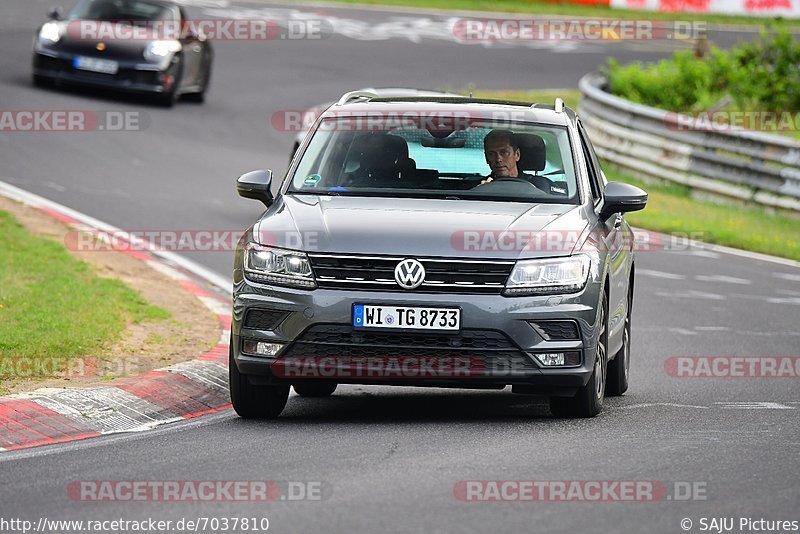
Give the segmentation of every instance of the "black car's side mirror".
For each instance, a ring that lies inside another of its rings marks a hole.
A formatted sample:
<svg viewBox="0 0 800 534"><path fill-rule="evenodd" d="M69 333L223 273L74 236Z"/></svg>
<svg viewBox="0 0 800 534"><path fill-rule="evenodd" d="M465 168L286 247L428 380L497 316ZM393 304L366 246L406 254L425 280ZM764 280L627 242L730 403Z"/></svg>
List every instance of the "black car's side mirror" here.
<svg viewBox="0 0 800 534"><path fill-rule="evenodd" d="M55 6L57 7L53 7L48 11L48 15L49 19L54 20L61 20L61 19L63 15L63 11L61 7L59 6Z"/></svg>
<svg viewBox="0 0 800 534"><path fill-rule="evenodd" d="M268 207L275 201L271 191L272 174L272 170L255 170L242 175L238 178L236 186L238 194L244 198L259 200Z"/></svg>
<svg viewBox="0 0 800 534"><path fill-rule="evenodd" d="M622 213L636 211L644 209L646 205L648 197L647 193L638 187L628 184L620 182L608 182L605 187L604 192L604 201L602 209L600 213L600 218L605 221L612 215L616 213Z"/></svg>

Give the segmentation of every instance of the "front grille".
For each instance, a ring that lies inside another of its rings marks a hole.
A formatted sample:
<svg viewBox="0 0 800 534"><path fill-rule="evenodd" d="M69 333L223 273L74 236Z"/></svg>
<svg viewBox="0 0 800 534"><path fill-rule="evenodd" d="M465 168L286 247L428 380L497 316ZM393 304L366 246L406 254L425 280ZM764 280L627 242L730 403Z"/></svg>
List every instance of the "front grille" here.
<svg viewBox="0 0 800 534"><path fill-rule="evenodd" d="M358 331L346 325L315 325L308 328L281 354L281 358L291 357L300 358L332 357L337 358L377 357L405 358L466 357L480 362L484 369L526 371L537 369L530 358L500 331L463 329L458 335L422 333L409 333Z"/></svg>
<svg viewBox="0 0 800 534"><path fill-rule="evenodd" d="M564 320L560 321L542 321L530 322L545 340L579 340L579 330L576 322L569 320Z"/></svg>
<svg viewBox="0 0 800 534"><path fill-rule="evenodd" d="M379 291L404 291L440 293L470 293L497 294L501 293L515 262L511 260L483 260L416 258L424 266L426 274L423 284L414 290L403 289L395 282L394 271L396 266L405 257L339 255L338 254L309 254L312 268L319 288Z"/></svg>
<svg viewBox="0 0 800 534"><path fill-rule="evenodd" d="M259 309L252 309L247 312L244 323L244 327L259 330L273 330L287 317L288 313L284 311Z"/></svg>

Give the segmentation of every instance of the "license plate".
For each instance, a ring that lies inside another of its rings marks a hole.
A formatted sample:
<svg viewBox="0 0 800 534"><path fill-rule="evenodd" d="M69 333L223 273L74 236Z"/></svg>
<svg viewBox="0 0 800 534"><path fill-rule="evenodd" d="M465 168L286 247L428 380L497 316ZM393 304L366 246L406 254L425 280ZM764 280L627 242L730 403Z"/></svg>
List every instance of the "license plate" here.
<svg viewBox="0 0 800 534"><path fill-rule="evenodd" d="M359 328L374 328L428 330L456 331L460 330L461 308L440 308L397 306L369 305L355 304L353 308L353 326Z"/></svg>
<svg viewBox="0 0 800 534"><path fill-rule="evenodd" d="M118 71L118 64L116 61L79 56L74 58L73 63L73 67L77 69L108 74L116 74Z"/></svg>

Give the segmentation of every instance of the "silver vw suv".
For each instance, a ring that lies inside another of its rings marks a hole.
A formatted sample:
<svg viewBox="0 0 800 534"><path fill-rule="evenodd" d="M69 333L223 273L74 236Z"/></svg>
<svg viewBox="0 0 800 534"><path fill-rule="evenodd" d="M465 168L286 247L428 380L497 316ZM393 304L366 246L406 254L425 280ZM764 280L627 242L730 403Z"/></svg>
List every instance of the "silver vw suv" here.
<svg viewBox="0 0 800 534"><path fill-rule="evenodd" d="M320 115L292 159L288 173L273 194L272 171L259 169L237 179L238 195L261 201L267 209L238 243L233 275L234 296L229 368L232 405L240 417L276 418L285 407L291 386L301 396L327 397L341 384L404 385L502 389L510 385L513 393L546 396L556 417L592 417L601 411L605 395L620 395L627 390L630 364L630 330L635 270L633 233L623 213L645 208L647 193L633 186L606 180L588 136L576 114L559 99L551 106L444 96L383 97L364 91L349 92Z"/></svg>

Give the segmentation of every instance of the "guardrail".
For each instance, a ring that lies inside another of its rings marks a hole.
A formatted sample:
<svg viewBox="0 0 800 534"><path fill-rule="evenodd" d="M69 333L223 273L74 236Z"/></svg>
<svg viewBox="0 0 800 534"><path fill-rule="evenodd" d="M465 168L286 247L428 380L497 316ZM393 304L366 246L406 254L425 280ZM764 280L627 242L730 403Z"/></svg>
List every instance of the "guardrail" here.
<svg viewBox="0 0 800 534"><path fill-rule="evenodd" d="M631 102L605 92L606 80L601 74L594 73L583 76L579 83L580 92L579 115L592 140L598 156L622 168L644 177L680 183L704 192L777 208L800 211L800 142L790 138L753 131L709 130L689 129L683 120L679 125L677 114Z"/></svg>

